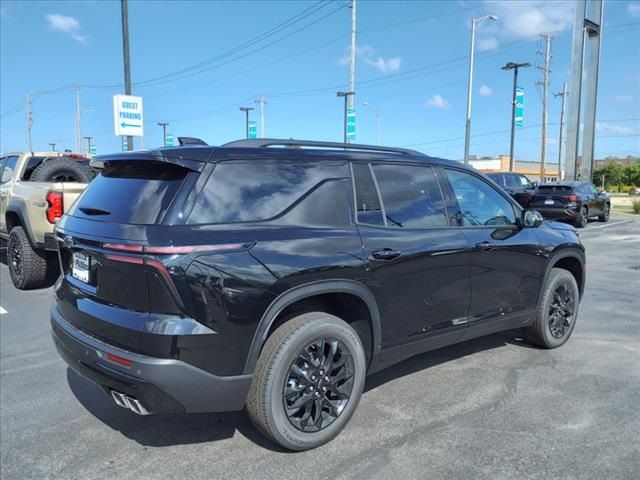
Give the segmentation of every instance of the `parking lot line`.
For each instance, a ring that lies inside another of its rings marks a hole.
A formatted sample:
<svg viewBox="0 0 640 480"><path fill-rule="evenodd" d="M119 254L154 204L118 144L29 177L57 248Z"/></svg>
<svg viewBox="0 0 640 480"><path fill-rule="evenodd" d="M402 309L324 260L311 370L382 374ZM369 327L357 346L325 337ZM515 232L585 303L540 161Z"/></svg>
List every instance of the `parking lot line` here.
<svg viewBox="0 0 640 480"><path fill-rule="evenodd" d="M630 221L628 220L621 220L616 222L604 224L599 226L590 227L579 233L588 233L588 232L596 229L600 229L613 226L622 224L627 223Z"/></svg>
<svg viewBox="0 0 640 480"><path fill-rule="evenodd" d="M4 309L1 305L0 307L0 315L8 313L6 309Z"/></svg>

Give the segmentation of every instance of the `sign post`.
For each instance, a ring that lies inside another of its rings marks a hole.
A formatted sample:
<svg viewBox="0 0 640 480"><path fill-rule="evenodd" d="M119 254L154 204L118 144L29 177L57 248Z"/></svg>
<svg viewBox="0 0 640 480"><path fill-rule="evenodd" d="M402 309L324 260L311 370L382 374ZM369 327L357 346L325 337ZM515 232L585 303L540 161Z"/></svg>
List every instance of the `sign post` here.
<svg viewBox="0 0 640 480"><path fill-rule="evenodd" d="M249 139L253 139L257 138L257 126L255 121L249 121L248 126L248 137Z"/></svg>
<svg viewBox="0 0 640 480"><path fill-rule="evenodd" d="M515 117L515 125L518 127L522 127L524 124L524 89L520 87L516 87L516 94Z"/></svg>
<svg viewBox="0 0 640 480"><path fill-rule="evenodd" d="M356 113L355 109L347 109L347 134L346 136L348 141L351 142L355 141L356 137Z"/></svg>
<svg viewBox="0 0 640 480"><path fill-rule="evenodd" d="M113 98L114 112L114 127L115 135L120 136L135 136L142 137L144 134L143 109L143 102L142 97L124 95L115 95Z"/></svg>

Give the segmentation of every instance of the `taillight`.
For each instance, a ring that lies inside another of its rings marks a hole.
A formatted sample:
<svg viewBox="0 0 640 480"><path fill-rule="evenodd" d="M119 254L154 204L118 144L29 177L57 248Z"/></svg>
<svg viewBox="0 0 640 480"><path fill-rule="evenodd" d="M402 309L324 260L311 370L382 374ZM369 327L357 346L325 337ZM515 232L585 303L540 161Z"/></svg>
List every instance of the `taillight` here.
<svg viewBox="0 0 640 480"><path fill-rule="evenodd" d="M568 197L569 202L576 202L580 199L579 198L578 196L574 194L570 194Z"/></svg>
<svg viewBox="0 0 640 480"><path fill-rule="evenodd" d="M46 211L46 216L49 223L54 224L58 219L62 217L64 212L63 203L63 194L60 192L56 192L52 191L47 193L46 199L49 205Z"/></svg>
<svg viewBox="0 0 640 480"><path fill-rule="evenodd" d="M166 255L185 254L203 252L214 252L238 250L247 247L247 244L223 244L205 245L183 246L146 246L121 244L105 243L102 247L112 250L116 250L133 253L140 253Z"/></svg>

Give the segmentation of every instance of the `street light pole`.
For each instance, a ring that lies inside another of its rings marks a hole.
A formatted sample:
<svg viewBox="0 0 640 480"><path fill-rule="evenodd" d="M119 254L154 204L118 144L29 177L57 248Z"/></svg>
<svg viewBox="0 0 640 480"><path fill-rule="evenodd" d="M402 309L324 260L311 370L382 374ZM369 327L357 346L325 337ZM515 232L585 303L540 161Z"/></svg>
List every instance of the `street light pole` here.
<svg viewBox="0 0 640 480"><path fill-rule="evenodd" d="M380 145L380 119L381 117L379 109L371 105L368 101L364 101L363 104L373 110L376 116L376 145Z"/></svg>
<svg viewBox="0 0 640 480"><path fill-rule="evenodd" d="M474 62L475 44L475 39L478 26L486 20L488 19L496 21L498 17L494 15L487 15L482 17L472 19L471 41L470 52L469 72L468 79L467 105L466 114L465 137L464 158L464 163L469 164L469 150L470 138L471 116L472 92Z"/></svg>
<svg viewBox="0 0 640 480"><path fill-rule="evenodd" d="M162 127L163 131L163 144L165 148L167 146L166 139L166 127L170 124L167 122L158 122L157 125Z"/></svg>
<svg viewBox="0 0 640 480"><path fill-rule="evenodd" d="M125 95L131 95L131 84L130 61L129 36L128 25L128 5L127 0L121 0L121 18L122 26L123 48L124 69L125 91ZM128 152L133 150L133 136L127 136L126 139Z"/></svg>
<svg viewBox="0 0 640 480"><path fill-rule="evenodd" d="M562 163L562 150L563 134L564 124L565 104L566 96L568 95L566 81L563 85L563 89L561 93L555 93L553 97L561 96L562 98L561 109L560 124L558 150L558 181L562 181L563 172Z"/></svg>
<svg viewBox="0 0 640 480"><path fill-rule="evenodd" d="M49 143L50 147L51 145L52 151L56 151L55 149L56 143Z"/></svg>
<svg viewBox="0 0 640 480"><path fill-rule="evenodd" d="M347 136L347 127L348 105L348 98L356 93L352 91L346 92L337 92L337 97L344 97L344 110L343 133L343 141L346 145L348 139Z"/></svg>
<svg viewBox="0 0 640 480"><path fill-rule="evenodd" d="M249 112L255 109L252 107L239 107L239 110L245 112L245 125L246 137L248 140L249 136Z"/></svg>
<svg viewBox="0 0 640 480"><path fill-rule="evenodd" d="M511 130L510 149L510 156L509 171L513 173L515 164L514 159L514 151L515 129L515 121L516 99L517 82L518 72L519 68L531 67L531 63L519 63L509 62L501 68L504 70L514 70L514 78L512 100Z"/></svg>

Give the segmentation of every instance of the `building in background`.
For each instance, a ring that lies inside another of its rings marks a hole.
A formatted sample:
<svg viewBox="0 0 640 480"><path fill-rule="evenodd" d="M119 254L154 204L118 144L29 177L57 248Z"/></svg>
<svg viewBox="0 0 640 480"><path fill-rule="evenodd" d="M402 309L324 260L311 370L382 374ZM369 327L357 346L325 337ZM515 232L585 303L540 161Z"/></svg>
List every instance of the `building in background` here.
<svg viewBox="0 0 640 480"><path fill-rule="evenodd" d="M471 155L469 163L474 168L483 173L496 172L505 172L509 171L509 155L502 155L491 157L486 156L480 157ZM514 171L524 175L532 181L539 181L540 175L540 161L528 161L515 159L515 164ZM558 163L547 163L545 166L545 181L550 182L557 181L558 177Z"/></svg>

